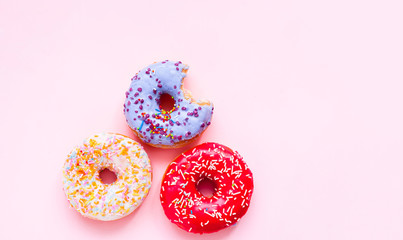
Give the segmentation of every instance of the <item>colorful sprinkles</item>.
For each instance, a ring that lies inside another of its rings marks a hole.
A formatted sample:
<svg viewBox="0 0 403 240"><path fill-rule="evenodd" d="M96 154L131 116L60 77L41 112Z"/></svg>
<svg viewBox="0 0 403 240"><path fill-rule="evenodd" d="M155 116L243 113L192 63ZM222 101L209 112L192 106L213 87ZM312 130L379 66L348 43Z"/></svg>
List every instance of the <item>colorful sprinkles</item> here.
<svg viewBox="0 0 403 240"><path fill-rule="evenodd" d="M85 139L83 144L73 149L66 160L64 167L64 190L71 206L84 216L94 219L107 221L121 218L129 214L139 206L147 195L151 186L151 167L149 159L141 145L129 138L118 134L103 133ZM98 173L106 167L117 175L117 179L114 183L108 184L102 183Z"/></svg>
<svg viewBox="0 0 403 240"><path fill-rule="evenodd" d="M166 215L170 220L184 230L195 233L205 233L214 232L220 230L236 223L245 214L248 209L253 190L253 178L252 173L240 155L227 147L216 143L205 143L185 152L175 159L168 167L162 182L160 198ZM214 181L217 187L212 197L206 197L197 190L196 185L205 178Z"/></svg>
<svg viewBox="0 0 403 240"><path fill-rule="evenodd" d="M210 124L213 111L213 105L208 101L195 101L190 94L182 89L184 79L188 67L180 62L164 61L152 64L138 72L133 78L129 89L126 93L126 98L124 106L124 113L128 124L138 136L142 140L146 143L159 147L167 147L165 148L177 147L202 133ZM160 97L164 94L169 94L174 100L175 104L172 110L166 111L160 105Z"/></svg>

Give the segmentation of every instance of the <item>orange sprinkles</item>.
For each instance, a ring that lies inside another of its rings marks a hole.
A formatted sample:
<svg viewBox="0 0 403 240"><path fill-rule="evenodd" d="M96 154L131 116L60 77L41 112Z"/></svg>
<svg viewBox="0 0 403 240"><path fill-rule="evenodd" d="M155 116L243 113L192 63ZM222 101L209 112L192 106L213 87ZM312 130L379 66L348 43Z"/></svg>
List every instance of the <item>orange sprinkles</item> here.
<svg viewBox="0 0 403 240"><path fill-rule="evenodd" d="M85 139L83 144L72 150L67 159L64 166L64 190L71 206L84 216L89 218L106 221L119 219L129 214L139 206L147 195L151 186L151 167L149 158L141 145L129 138L119 134L104 133L95 135ZM118 175L116 181L110 184L103 184L98 172L106 168Z"/></svg>

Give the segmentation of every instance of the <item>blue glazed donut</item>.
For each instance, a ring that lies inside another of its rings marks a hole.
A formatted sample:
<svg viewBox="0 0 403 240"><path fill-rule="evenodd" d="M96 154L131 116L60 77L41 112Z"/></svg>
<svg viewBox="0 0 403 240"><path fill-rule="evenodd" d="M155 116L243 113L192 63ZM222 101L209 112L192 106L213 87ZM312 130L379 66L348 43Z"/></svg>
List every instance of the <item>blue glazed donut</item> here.
<svg viewBox="0 0 403 240"><path fill-rule="evenodd" d="M126 93L126 98L124 106L124 112L128 125L141 140L150 145L162 148L172 148L181 147L190 142L203 133L210 124L214 108L212 103L208 101L198 101L194 100L189 92L183 88L183 80L189 67L180 62L166 61L154 63L139 71L133 78L129 89ZM162 108L160 104L160 97L164 94L169 94L175 102L173 109L167 111Z"/></svg>

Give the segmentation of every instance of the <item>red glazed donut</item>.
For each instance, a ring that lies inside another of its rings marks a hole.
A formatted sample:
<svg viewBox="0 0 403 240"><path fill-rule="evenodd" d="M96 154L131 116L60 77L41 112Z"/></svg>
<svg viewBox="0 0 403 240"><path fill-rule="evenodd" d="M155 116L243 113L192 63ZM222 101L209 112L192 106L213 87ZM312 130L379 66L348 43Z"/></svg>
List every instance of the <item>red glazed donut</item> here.
<svg viewBox="0 0 403 240"><path fill-rule="evenodd" d="M204 143L183 153L174 160L168 167L163 178L162 182L160 198L165 213L169 220L184 230L195 233L209 233L218 231L235 223L245 214L249 206L251 197L253 190L253 177L251 171L238 153L225 146L215 143ZM207 197L201 194L197 189L197 184L201 181L207 178L215 183L215 191L212 197Z"/></svg>

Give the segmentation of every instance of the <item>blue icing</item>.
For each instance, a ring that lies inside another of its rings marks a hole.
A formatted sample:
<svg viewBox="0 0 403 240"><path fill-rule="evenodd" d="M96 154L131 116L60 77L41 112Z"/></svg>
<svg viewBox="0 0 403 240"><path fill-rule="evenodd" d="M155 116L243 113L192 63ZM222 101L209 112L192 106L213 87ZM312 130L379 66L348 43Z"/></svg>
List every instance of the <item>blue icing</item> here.
<svg viewBox="0 0 403 240"><path fill-rule="evenodd" d="M197 102L186 95L182 90L182 81L186 74L188 67L180 62L175 62L168 60L152 64L138 72L133 78L129 89L126 93L126 98L124 106L124 113L128 124L144 142L154 145L158 145L171 146L182 141L192 139L206 129L210 123L213 111L213 104L209 102ZM168 112L159 108L159 97L165 93L171 95L175 101L175 108Z"/></svg>

